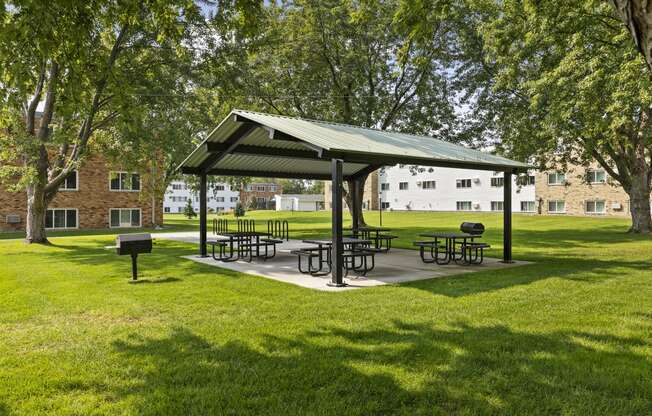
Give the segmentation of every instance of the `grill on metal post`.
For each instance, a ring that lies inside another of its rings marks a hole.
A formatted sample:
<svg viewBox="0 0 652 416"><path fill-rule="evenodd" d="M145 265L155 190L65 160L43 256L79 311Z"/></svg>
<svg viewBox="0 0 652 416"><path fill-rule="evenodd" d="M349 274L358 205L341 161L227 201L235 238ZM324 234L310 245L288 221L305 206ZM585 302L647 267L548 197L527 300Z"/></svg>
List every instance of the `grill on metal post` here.
<svg viewBox="0 0 652 416"><path fill-rule="evenodd" d="M130 255L132 260L132 281L137 281L137 256L141 253L151 253L152 249L152 239L150 234L125 234L116 236L116 249L118 255Z"/></svg>

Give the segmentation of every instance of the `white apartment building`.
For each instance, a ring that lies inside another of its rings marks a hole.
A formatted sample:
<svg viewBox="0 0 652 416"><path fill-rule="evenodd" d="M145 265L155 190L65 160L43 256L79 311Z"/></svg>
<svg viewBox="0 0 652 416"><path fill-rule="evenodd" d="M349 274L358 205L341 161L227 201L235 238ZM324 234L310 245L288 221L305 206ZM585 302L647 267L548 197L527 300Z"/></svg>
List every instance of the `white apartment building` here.
<svg viewBox="0 0 652 416"><path fill-rule="evenodd" d="M189 189L186 183L182 181L173 181L167 189L164 199L164 213L180 213L184 212L188 199L191 200L194 211L199 212L199 194ZM233 210L239 200L239 191L231 190L229 185L224 183L219 183L209 186L207 194L207 207L209 211L216 212Z"/></svg>
<svg viewBox="0 0 652 416"><path fill-rule="evenodd" d="M379 174L379 196L383 210L452 211L503 211L503 188L504 178L502 172L447 168L434 168L425 166L414 169L407 165L382 168ZM526 176L513 175L512 194L512 211L536 213L535 184L535 175L531 173Z"/></svg>

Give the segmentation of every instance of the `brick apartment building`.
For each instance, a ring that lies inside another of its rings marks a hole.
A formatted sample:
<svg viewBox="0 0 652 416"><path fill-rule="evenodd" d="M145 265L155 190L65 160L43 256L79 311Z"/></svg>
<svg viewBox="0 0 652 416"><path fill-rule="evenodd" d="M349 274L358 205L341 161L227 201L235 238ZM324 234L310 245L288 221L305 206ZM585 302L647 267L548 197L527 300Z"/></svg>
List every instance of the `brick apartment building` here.
<svg viewBox="0 0 652 416"><path fill-rule="evenodd" d="M258 210L275 209L275 194L282 194L282 186L273 182L256 182L247 185L240 192L240 200L246 209L254 209Z"/></svg>
<svg viewBox="0 0 652 416"><path fill-rule="evenodd" d="M621 186L606 173L604 169L596 165L587 168L579 166L569 167L567 171L552 171L540 172L536 173L535 192L537 203L537 213L545 215L597 215L626 217L630 215L629 198Z"/></svg>
<svg viewBox="0 0 652 416"><path fill-rule="evenodd" d="M378 170L370 174L365 182L363 193L363 199L362 208L366 210L379 210L379 195L378 191L379 185L379 177ZM331 209L332 205L332 187L330 181L324 181L324 205L326 209ZM346 202L344 200L344 208L348 209Z"/></svg>
<svg viewBox="0 0 652 416"><path fill-rule="evenodd" d="M59 191L49 205L46 217L46 228L50 230L150 227L154 224L162 224L163 216L163 205L161 200L156 201L151 197L145 197L142 188L148 175L109 167L106 160L100 156L92 156L85 160L81 168L72 174L61 186ZM23 231L26 226L26 192L10 192L0 185L0 231Z"/></svg>

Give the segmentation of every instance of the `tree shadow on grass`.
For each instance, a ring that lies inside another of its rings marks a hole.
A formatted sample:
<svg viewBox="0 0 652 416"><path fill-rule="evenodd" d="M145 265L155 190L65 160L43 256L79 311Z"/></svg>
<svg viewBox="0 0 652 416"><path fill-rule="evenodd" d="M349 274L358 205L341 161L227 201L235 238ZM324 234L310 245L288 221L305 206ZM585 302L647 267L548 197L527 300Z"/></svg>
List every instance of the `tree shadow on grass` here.
<svg viewBox="0 0 652 416"><path fill-rule="evenodd" d="M649 414L652 410L652 362L640 352L641 345L649 347L649 340L574 332L538 334L515 331L505 326L474 326L459 322L448 329L436 329L428 324L397 322L382 328L367 330L325 328L291 337L264 336L257 346L235 340L218 345L183 328L177 328L164 338L146 338L135 335L113 343L125 368L124 378L131 380L111 394L134 405L137 414L347 414L496 414Z"/></svg>
<svg viewBox="0 0 652 416"><path fill-rule="evenodd" d="M574 259L572 260L561 260L543 265L538 263L508 268L488 270L479 269L475 272L447 276L425 280L404 283L400 286L416 288L440 295L452 297L458 297L499 290L528 284L547 279L561 279L590 284L599 284L614 279L618 279L628 276L628 271L635 272L652 269L652 261L603 261L592 259Z"/></svg>

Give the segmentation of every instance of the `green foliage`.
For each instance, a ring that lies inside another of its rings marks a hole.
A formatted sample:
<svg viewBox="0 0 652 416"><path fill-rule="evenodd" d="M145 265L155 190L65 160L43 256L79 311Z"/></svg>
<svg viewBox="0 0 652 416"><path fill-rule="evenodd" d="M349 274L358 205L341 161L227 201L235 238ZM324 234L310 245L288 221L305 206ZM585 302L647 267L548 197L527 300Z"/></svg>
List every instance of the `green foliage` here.
<svg viewBox="0 0 652 416"><path fill-rule="evenodd" d="M195 218L197 215L192 204L192 201L190 197L189 199L188 197L186 206L184 208L183 214L189 219Z"/></svg>
<svg viewBox="0 0 652 416"><path fill-rule="evenodd" d="M502 94L497 123L504 145L517 155L534 156L543 167L571 162L584 164L596 159L604 159L606 168L618 173L614 175L627 190L632 166L624 159L640 157L647 158L652 147L652 130L646 121L652 102L652 84L643 60L636 50L627 31L615 15L610 5L596 0L586 0L579 3L550 1L536 2L508 1L492 8L493 18L486 20L481 29L489 54L488 59L496 72L494 89ZM644 152L637 155L627 153L635 148L640 136Z"/></svg>

